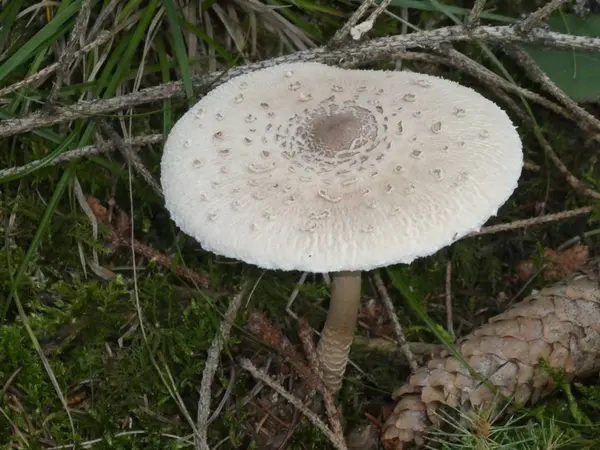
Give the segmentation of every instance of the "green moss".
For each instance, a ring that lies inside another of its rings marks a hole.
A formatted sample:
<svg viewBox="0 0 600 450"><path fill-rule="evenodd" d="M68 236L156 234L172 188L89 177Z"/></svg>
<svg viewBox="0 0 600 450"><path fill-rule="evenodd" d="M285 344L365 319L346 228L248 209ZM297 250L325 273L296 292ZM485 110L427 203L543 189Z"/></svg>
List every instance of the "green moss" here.
<svg viewBox="0 0 600 450"><path fill-rule="evenodd" d="M190 428L160 375L168 369L185 408L194 419L205 358L229 300L223 293L244 278L261 279L238 319L222 357L213 390L215 409L235 371L235 381L221 415L210 426L211 445L227 438L221 448L253 447L242 426L249 421L248 412L237 403L256 383L235 366L238 355L253 357L262 346L242 328L249 311L263 311L297 344L296 326L284 307L301 274L265 272L202 251L197 243L177 231L156 194L133 172L131 205L128 168L122 155L117 152L78 160L72 170L86 195L94 195L106 206L111 199L132 217L135 238L174 258L173 268L163 268L156 261L136 257L135 281L130 249L109 250L105 240L110 231L100 223L98 240L93 239L91 223L76 201L72 179L56 204L49 204L65 170L65 163L46 167L1 185L0 307L4 309L18 266L26 268L16 292L50 366L44 367L12 301L0 332L0 448L22 445L17 429L33 448L93 440L98 449L171 449L189 447ZM439 332L446 324L445 301L446 262L452 261L452 299L457 328L462 335L505 307L502 299L522 296L520 284L511 281L517 263L528 258L540 264L542 249L555 247L596 225L599 216L596 206L592 217L466 240L411 265L393 268L427 309ZM135 1L119 6L100 28L107 31L130 20L114 39L75 64L72 76L59 94L59 104L114 92L118 84L123 93L131 92L138 73L141 89L181 77L169 26L158 15L152 33L140 20L150 10L145 2ZM520 126L527 159L543 166L542 172L524 172L519 189L490 224L537 216L541 204L548 213L585 204L547 161L531 130ZM408 376L408 369L397 362L395 356L354 346L351 358L365 373L350 370L339 400L348 426L362 422L369 405L388 398L391 390ZM591 382L566 386L537 410L546 421L528 431L568 430L578 423L574 437L585 443L593 439L592 427L600 423L600 389ZM290 39L279 41L282 34L258 23L256 48L238 49L230 37L232 22L225 26L209 2L205 2L203 20L211 20L213 36L209 37L204 23L184 24L181 33L191 32L214 51L216 61L225 65L246 58L264 57L296 49ZM75 133L77 146L93 144L93 118L86 118L69 127L59 126L1 140L0 167L9 167L37 160L53 152L69 133ZM356 8L355 1L265 2L318 44L324 43ZM591 187L598 188L598 166L585 150L585 137L575 133L571 124L534 105L532 109L550 143L569 169ZM186 101L169 101L135 108L129 116L101 116L121 132L123 127L136 135L165 132L186 109ZM2 82L7 85L55 62L74 24L74 16L58 32L48 36ZM308 276L291 308L317 329L323 327L330 293L321 276ZM51 5L13 17L12 30L2 51L12 56L61 10ZM6 117L29 113L45 101L55 79L51 77L7 96L2 112ZM435 332L420 322L400 295L390 288L397 313L409 339L435 342ZM293 434L288 449L329 449L327 439L303 419ZM208 275L213 290L201 293L171 270L180 264ZM440 24L453 23L427 1L420 10L409 9L409 21L422 27L433 20ZM487 2L500 14L514 16L534 8L528 3ZM158 178L161 145L138 151L145 165ZM400 32L399 21L382 15L372 33L378 37ZM250 37L253 25L241 1L227 4L238 11L240 35ZM452 68L438 66L439 72L484 91L476 79ZM523 87L538 89L509 58L501 62ZM75 435L48 374L50 368L67 400L75 429ZM51 219L31 257L26 256L46 211ZM100 264L117 276L98 277L87 263L96 251ZM465 44L458 47L490 68L477 45ZM207 57L201 52L190 62L199 73L207 69ZM92 24L109 2L93 2ZM414 70L429 70L432 66L412 61L404 64ZM372 285L363 283L364 298L377 298ZM24 13L27 1L11 0L11 8ZM359 332L365 338L376 336L375 330L361 326ZM597 252L598 240L592 235L586 242ZM545 281L538 276L528 288L541 287ZM444 2L469 9L472 2ZM520 431L510 429L506 439L514 440ZM399 3L393 2L390 12L400 15ZM145 339L141 332L136 301L140 308ZM371 66L393 68L390 60Z"/></svg>

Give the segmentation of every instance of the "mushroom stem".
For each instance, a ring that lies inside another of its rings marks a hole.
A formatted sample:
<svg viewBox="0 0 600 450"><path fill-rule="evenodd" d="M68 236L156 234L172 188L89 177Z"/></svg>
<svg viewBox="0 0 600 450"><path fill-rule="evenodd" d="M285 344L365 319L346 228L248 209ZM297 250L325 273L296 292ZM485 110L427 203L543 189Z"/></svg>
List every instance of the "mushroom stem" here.
<svg viewBox="0 0 600 450"><path fill-rule="evenodd" d="M340 389L348 360L351 346L355 333L360 302L361 286L361 271L343 271L332 274L332 292L328 315L322 332L317 351L325 384L332 393L336 393Z"/></svg>

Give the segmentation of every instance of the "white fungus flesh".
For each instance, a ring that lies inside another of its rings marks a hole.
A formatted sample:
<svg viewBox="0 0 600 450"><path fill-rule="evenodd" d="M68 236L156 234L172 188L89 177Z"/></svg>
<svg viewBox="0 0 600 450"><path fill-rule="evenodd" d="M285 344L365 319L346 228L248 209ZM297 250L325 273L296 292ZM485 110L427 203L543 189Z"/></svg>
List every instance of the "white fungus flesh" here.
<svg viewBox="0 0 600 450"><path fill-rule="evenodd" d="M359 70L346 70L315 63L293 63L260 70L229 80L206 95L176 123L166 142L162 162L162 183L167 207L175 223L205 249L264 268L318 272L367 270L430 255L482 226L509 197L517 186L523 163L521 138L504 110L472 89L442 78L410 72Z"/></svg>

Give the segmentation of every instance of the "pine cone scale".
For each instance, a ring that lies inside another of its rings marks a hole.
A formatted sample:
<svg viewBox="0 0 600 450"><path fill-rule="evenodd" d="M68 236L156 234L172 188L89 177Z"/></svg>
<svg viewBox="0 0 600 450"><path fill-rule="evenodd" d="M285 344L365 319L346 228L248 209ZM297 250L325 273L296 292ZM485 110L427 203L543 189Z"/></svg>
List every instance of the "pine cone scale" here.
<svg viewBox="0 0 600 450"><path fill-rule="evenodd" d="M458 341L456 349L470 366L504 394L523 404L535 403L555 389L554 381L541 364L542 359L552 368L563 372L567 380L588 375L600 369L600 287L597 277L589 270L585 275L579 274L557 284L533 293L519 304L491 319L484 325ZM446 352L442 352L440 357L430 361L411 376L407 384L396 389L393 394L399 400L384 426L382 436L384 447L389 450L403 450L410 443L422 445L425 431L441 421L434 412L442 406L452 406L467 410L477 406L489 407L496 397L484 384L470 376L468 369Z"/></svg>

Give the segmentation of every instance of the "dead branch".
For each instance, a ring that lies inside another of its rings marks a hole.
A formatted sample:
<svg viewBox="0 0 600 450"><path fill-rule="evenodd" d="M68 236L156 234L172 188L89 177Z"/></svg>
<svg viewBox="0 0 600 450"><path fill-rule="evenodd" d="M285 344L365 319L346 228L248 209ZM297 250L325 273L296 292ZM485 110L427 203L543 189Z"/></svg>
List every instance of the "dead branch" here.
<svg viewBox="0 0 600 450"><path fill-rule="evenodd" d="M60 66L60 61L48 66L22 80L4 88L0 89L0 97L3 97L21 88L35 83L44 79L56 71ZM94 49L102 45L112 39L116 33L120 31L122 27L118 27L116 30L112 30L112 32L102 32L99 37L74 53L74 58L76 59Z"/></svg>
<svg viewBox="0 0 600 450"><path fill-rule="evenodd" d="M344 441L339 439L316 414L309 409L297 398L289 392L282 386L271 378L263 370L256 368L252 362L246 358L240 358L240 366L249 372L256 379L267 385L279 394L295 407L315 426L327 437L337 450L348 450Z"/></svg>
<svg viewBox="0 0 600 450"><path fill-rule="evenodd" d="M306 383L308 387L314 390L321 390L323 386L323 382L316 373L302 360L304 359L298 350L280 330L272 324L264 313L254 312L250 315L245 328L256 337L264 342L268 345L278 350L283 360L290 364L294 369L300 378Z"/></svg>
<svg viewBox="0 0 600 450"><path fill-rule="evenodd" d="M307 358L310 363L314 368L320 378L322 379L322 374L319 363L317 351L313 339L314 331L305 319L300 318L298 321L298 334ZM340 440L344 440L344 435L342 423L343 421L340 411L336 406L336 403L332 394L326 387L323 382L320 387L327 415L332 431L337 435Z"/></svg>
<svg viewBox="0 0 600 450"><path fill-rule="evenodd" d="M62 85L67 81L70 76L70 67L76 58L75 54L76 48L79 42L84 35L89 21L91 10L91 0L86 0L82 3L67 45L59 59L57 71L57 75L47 99L47 105L53 105L59 95Z"/></svg>
<svg viewBox="0 0 600 450"><path fill-rule="evenodd" d="M209 423L211 392L212 383L217 369L221 352L225 343L229 338L233 324L240 308L244 297L251 283L247 281L237 294L233 297L221 322L220 329L216 334L208 351L208 355L206 359L201 382L197 411L197 419L196 423L198 431L198 440L195 447L204 450L210 450L207 440L207 430Z"/></svg>
<svg viewBox="0 0 600 450"><path fill-rule="evenodd" d="M593 211L593 207L583 207L564 211L556 213L543 215L541 216L528 219L513 221L513 222L483 227L480 231L471 233L467 237L471 237L502 232L537 225L558 221L576 216L589 214Z"/></svg>
<svg viewBox="0 0 600 450"><path fill-rule="evenodd" d="M544 20L553 12L559 8L564 4L572 0L551 0L537 10L530 14L523 20L517 25L518 31L522 33L525 33L529 31L534 27Z"/></svg>
<svg viewBox="0 0 600 450"><path fill-rule="evenodd" d="M131 164L138 175L148 184L158 197L164 200L164 195L161 187L146 167L137 153L133 151L131 146L105 121L99 120L99 126L102 131L122 154L125 158Z"/></svg>
<svg viewBox="0 0 600 450"><path fill-rule="evenodd" d="M513 46L510 52L514 57L515 61L519 64L532 79L540 84L544 90L553 96L567 108L576 120L573 122L585 124L588 129L593 129L597 134L600 130L600 120L595 117L579 105L572 99L544 73L535 61L524 51L517 47Z"/></svg>
<svg viewBox="0 0 600 450"><path fill-rule="evenodd" d="M220 72L194 78L195 89L206 89L206 85L216 86L236 76L256 70L281 64L302 61L311 61L329 64L338 64L342 63L353 66L377 60L408 48L436 48L445 43L460 42L475 39L492 43L500 43L504 45L518 43L541 43L553 47L597 51L600 47L600 38L562 34L545 30L541 28L533 28L527 35L518 32L512 26L481 26L468 31L463 26L452 26L429 31L424 31L375 39L364 42L351 44L337 49L322 47L302 51L291 54L230 69L224 73ZM10 119L0 122L0 137L5 137L94 115L101 115L119 110L169 99L184 99L183 82L172 82L149 88L122 96L92 101L82 101L75 104L57 108L50 114L41 110L21 118Z"/></svg>
<svg viewBox="0 0 600 450"><path fill-rule="evenodd" d="M355 11L344 25L339 29L338 29L330 41L330 45L335 44L342 42L349 33L352 27L354 27L358 22L365 14L370 7L374 4L374 0L364 0L361 4Z"/></svg>
<svg viewBox="0 0 600 450"><path fill-rule="evenodd" d="M409 366L409 363L404 353L398 352L399 346L397 342L391 339L377 338L368 338L360 335L356 335L354 341L354 345L359 345L378 352L385 353L395 353L395 364ZM412 354L415 358L419 367L425 361L432 358L438 357L445 347L441 345L421 342L408 342L407 344Z"/></svg>
<svg viewBox="0 0 600 450"><path fill-rule="evenodd" d="M410 348L407 340L402 329L402 327L397 317L392 301L379 272L374 272L373 276L373 280L388 316L392 323L396 339L410 366L411 370L415 371L418 367L415 357Z"/></svg>
<svg viewBox="0 0 600 450"><path fill-rule="evenodd" d="M476 0L467 18L466 22L466 26L469 30L479 25L480 17L486 4L486 0Z"/></svg>
<svg viewBox="0 0 600 450"><path fill-rule="evenodd" d="M123 236L119 236L113 233L108 239L109 243L115 248L132 248L135 253L148 259L167 269L171 269L173 264L173 258L159 252L150 246L136 239L134 240ZM203 289L209 289L210 283L207 277L197 272L185 267L178 265L174 270L176 274Z"/></svg>
<svg viewBox="0 0 600 450"><path fill-rule="evenodd" d="M98 199L92 196L88 196L87 201L94 215L101 222L109 229L110 233L107 239L108 244L112 249L123 248L131 248L135 254L142 256L150 260L154 260L157 264L171 271L173 264L173 258L159 252L150 246L128 236L127 233L130 227L130 220L127 214L117 207L117 211L116 218L109 217L109 211L102 205ZM210 285L208 277L183 266L179 265L174 269L178 275L187 280L204 289L208 289Z"/></svg>
<svg viewBox="0 0 600 450"><path fill-rule="evenodd" d="M48 167L75 159L97 155L110 152L117 149L116 144L111 141L102 141L92 145L66 151L45 164L42 160L36 160L20 166L16 166L0 170L0 179L6 177L19 175L40 167ZM154 134L150 135L134 137L129 139L124 139L124 144L135 149L143 146L162 142L164 137L162 134Z"/></svg>

